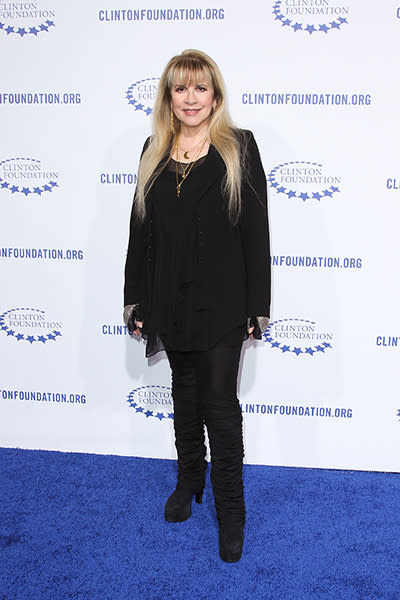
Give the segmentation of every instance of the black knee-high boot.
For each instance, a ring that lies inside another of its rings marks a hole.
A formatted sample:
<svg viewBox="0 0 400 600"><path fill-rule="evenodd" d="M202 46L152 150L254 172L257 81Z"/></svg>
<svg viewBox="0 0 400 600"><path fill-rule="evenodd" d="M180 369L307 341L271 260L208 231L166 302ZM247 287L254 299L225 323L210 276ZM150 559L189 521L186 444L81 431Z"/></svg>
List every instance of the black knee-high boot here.
<svg viewBox="0 0 400 600"><path fill-rule="evenodd" d="M190 353L168 352L168 356L172 371L172 393L174 404L174 419L175 441L178 458L178 483L175 491L168 500L165 509L166 520L175 522L186 520L191 514L192 495L196 495L196 501L201 502L205 481L205 476L207 465L205 458L206 451L204 433L204 420L198 400L195 371L192 365Z"/></svg>
<svg viewBox="0 0 400 600"><path fill-rule="evenodd" d="M242 552L245 515L244 494L242 476L243 454L242 415L236 392L238 367L240 358L241 344L233 347L220 344L214 348L199 356L199 367L198 374L200 391L211 450L211 477L220 532L220 555L223 560L233 562L239 560Z"/></svg>

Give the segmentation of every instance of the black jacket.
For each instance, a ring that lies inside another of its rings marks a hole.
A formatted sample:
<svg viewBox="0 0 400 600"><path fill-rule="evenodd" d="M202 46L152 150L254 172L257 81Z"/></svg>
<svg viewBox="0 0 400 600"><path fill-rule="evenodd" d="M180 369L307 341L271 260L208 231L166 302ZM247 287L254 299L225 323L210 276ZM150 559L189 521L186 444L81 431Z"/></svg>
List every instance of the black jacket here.
<svg viewBox="0 0 400 600"><path fill-rule="evenodd" d="M225 172L225 166L221 157L214 147L210 146L208 159L203 167L204 176L198 191L199 201L197 205L197 237L199 264L196 280L196 310L206 310L210 313L208 321L210 328L218 330L221 335L244 323L249 316L269 316L271 283L266 181L257 146L251 131L240 131L240 137L243 141L246 158L246 172L243 177L242 188L242 209L238 225L232 226L229 221L225 201L221 192L221 185ZM152 291L152 195L150 190L147 199L147 215L144 224L138 224L132 210L128 251L125 269L124 305L141 304L145 321Z"/></svg>

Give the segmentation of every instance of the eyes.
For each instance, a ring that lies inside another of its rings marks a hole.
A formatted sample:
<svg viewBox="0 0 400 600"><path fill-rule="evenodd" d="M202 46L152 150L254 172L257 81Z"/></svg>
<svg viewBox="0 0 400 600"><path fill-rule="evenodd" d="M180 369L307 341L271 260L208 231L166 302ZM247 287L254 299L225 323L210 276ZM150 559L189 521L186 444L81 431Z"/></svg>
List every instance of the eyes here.
<svg viewBox="0 0 400 600"><path fill-rule="evenodd" d="M206 92L209 90L208 89L207 85L203 84L196 84L198 85L194 86L194 91L202 93L202 92ZM174 92L178 93L182 93L188 90L188 87L184 85L178 85L174 86Z"/></svg>

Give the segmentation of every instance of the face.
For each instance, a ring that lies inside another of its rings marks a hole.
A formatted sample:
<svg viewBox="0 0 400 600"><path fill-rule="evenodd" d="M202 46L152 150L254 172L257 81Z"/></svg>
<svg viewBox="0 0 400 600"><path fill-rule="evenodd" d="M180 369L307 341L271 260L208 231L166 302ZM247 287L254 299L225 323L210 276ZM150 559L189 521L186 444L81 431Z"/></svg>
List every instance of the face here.
<svg viewBox="0 0 400 600"><path fill-rule="evenodd" d="M178 82L173 85L171 89L171 107L176 117L181 123L183 127L199 128L206 123L213 109L216 105L216 101L214 98L214 91L211 83L205 78L195 83L182 84Z"/></svg>

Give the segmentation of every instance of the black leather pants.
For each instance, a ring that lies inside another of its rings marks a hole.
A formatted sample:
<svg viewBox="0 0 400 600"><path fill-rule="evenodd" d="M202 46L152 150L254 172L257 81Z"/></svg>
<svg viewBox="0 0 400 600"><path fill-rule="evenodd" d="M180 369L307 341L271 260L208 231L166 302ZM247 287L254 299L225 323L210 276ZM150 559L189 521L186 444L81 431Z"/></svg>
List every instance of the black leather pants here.
<svg viewBox="0 0 400 600"><path fill-rule="evenodd" d="M179 352L173 351L167 352L172 372L172 393L174 404L174 421L176 445L178 456L178 486L188 487L194 493L203 490L206 469L204 427L207 426L211 455L211 480L213 488L217 513L219 521L232 521L243 524L245 516L242 476L243 452L242 415L237 396L237 378L242 342L233 344L223 339L218 345L207 351Z"/></svg>

